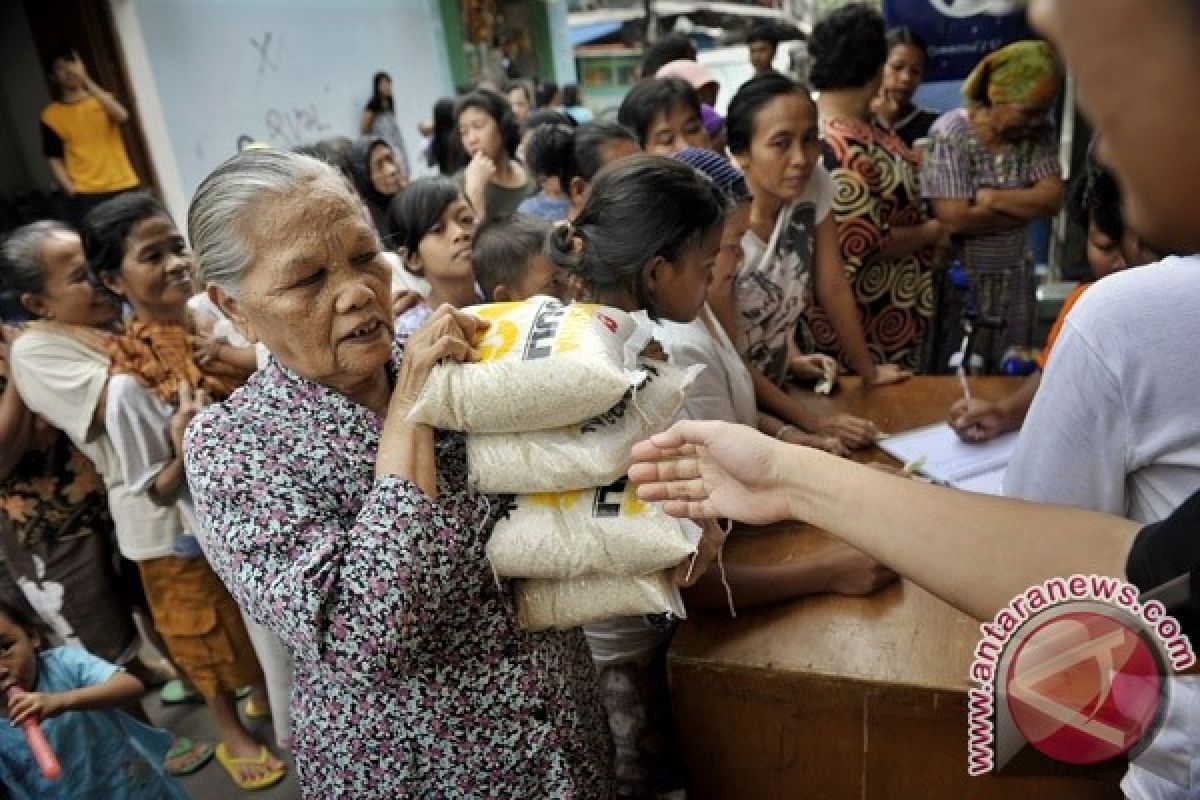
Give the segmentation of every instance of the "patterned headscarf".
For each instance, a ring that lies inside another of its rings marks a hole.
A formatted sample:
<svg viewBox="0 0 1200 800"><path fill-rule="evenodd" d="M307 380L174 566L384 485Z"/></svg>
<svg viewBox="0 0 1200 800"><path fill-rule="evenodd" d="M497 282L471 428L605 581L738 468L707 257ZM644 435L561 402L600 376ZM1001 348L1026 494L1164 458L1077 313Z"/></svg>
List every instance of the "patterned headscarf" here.
<svg viewBox="0 0 1200 800"><path fill-rule="evenodd" d="M1057 96L1062 80L1062 69L1051 47L1045 42L1037 40L1025 40L1013 43L993 52L980 61L964 81L962 91L969 108L977 108L987 104L1016 103L1028 106L1050 105Z"/></svg>

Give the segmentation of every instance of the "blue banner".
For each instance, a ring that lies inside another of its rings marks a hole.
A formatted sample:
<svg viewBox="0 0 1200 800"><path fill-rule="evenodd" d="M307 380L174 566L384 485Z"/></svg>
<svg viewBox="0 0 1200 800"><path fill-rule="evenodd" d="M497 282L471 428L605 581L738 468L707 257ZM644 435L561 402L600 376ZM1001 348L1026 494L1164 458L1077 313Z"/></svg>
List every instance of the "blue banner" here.
<svg viewBox="0 0 1200 800"><path fill-rule="evenodd" d="M1014 41L1035 37L1026 20L1025 3L1020 0L884 0L883 8L889 27L905 25L920 35L928 45L929 56L925 81L961 81L984 55Z"/></svg>

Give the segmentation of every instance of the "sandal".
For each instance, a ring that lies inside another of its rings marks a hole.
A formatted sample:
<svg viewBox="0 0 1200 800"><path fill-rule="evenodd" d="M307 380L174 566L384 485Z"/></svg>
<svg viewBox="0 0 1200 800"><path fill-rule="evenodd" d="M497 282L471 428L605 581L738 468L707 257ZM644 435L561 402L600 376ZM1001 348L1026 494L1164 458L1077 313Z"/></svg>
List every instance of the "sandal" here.
<svg viewBox="0 0 1200 800"><path fill-rule="evenodd" d="M286 765L282 764L276 769L270 771L255 779L243 779L241 775L241 768L247 766L261 766L266 764L271 757L271 753L265 745L261 747L257 757L238 758L230 755L224 743L217 743L215 754L218 761L227 772L232 780L238 788L247 791L259 790L269 788L279 783L284 777L286 773Z"/></svg>
<svg viewBox="0 0 1200 800"><path fill-rule="evenodd" d="M161 702L165 705L200 704L205 701L199 691L189 690L184 682L178 678L167 682L160 691Z"/></svg>
<svg viewBox="0 0 1200 800"><path fill-rule="evenodd" d="M169 774L173 776L183 776L192 774L208 764L214 755L214 750L211 744L204 742L197 743L186 737L181 736L174 739L171 746L166 755L164 766ZM180 759L190 754L194 755L194 760L179 766L171 766L170 761Z"/></svg>
<svg viewBox="0 0 1200 800"><path fill-rule="evenodd" d="M273 715L269 704L265 704L261 707L255 704L252 696L245 704L243 710L246 717L252 720L260 720L269 718Z"/></svg>

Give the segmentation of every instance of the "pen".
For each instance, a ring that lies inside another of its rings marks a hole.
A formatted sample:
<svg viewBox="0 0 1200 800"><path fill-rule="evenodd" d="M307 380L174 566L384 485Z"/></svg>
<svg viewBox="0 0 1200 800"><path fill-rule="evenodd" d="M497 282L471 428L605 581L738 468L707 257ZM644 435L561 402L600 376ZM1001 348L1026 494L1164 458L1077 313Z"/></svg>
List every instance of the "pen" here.
<svg viewBox="0 0 1200 800"><path fill-rule="evenodd" d="M961 364L957 367L957 375L963 392L964 398L969 405L972 399L965 370Z"/></svg>

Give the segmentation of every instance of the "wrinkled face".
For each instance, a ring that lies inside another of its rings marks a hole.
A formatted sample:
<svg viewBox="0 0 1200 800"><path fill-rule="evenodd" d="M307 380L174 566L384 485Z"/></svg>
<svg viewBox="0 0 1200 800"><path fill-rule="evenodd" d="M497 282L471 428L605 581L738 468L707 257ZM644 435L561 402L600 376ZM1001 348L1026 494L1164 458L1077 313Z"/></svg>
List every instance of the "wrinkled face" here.
<svg viewBox="0 0 1200 800"><path fill-rule="evenodd" d="M668 156L688 147L707 149L711 143L698 114L685 103L680 102L656 116L647 129L645 140L645 152Z"/></svg>
<svg viewBox="0 0 1200 800"><path fill-rule="evenodd" d="M191 254L183 237L169 218L158 216L143 220L134 225L126 239L123 259L119 272L104 275L106 285L129 303L140 318L147 322L175 318L193 294Z"/></svg>
<svg viewBox="0 0 1200 800"><path fill-rule="evenodd" d="M0 614L0 693L14 685L27 692L36 689L37 673L36 648L39 643L37 637L19 626L4 614Z"/></svg>
<svg viewBox="0 0 1200 800"><path fill-rule="evenodd" d="M1186 0L1166 0L1155 4L1151 14L1142 5L1121 0L1034 0L1030 12L1031 22L1056 45L1075 78L1080 105L1101 137L1100 156L1120 177L1128 222L1142 237L1157 247L1190 253L1200 250L1200 226L1196 209L1200 209L1200 157L1194 143L1200 140L1200 116L1193 111L1200 107L1200 49L1196 46L1200 33L1200 10ZM1128 57L1115 66L1113 54L1117 51L1153 57ZM1147 102L1147 92L1153 91L1154 102Z"/></svg>
<svg viewBox="0 0 1200 800"><path fill-rule="evenodd" d="M476 226L476 214L461 195L444 209L438 221L419 242L416 253L409 256L410 267L417 270L433 284L441 280L456 280L474 277L471 262L471 247Z"/></svg>
<svg viewBox="0 0 1200 800"><path fill-rule="evenodd" d="M399 170L391 147L385 143L378 143L371 149L368 162L370 174L370 179L375 190L384 195L393 195L402 188L402 183Z"/></svg>
<svg viewBox="0 0 1200 800"><path fill-rule="evenodd" d="M525 89L521 87L511 89L507 94L507 97L517 122L520 123L526 118L530 110L530 104L528 95Z"/></svg>
<svg viewBox="0 0 1200 800"><path fill-rule="evenodd" d="M907 44L898 44L890 50L884 66L882 89L886 92L892 92L898 101L904 104L910 103L913 95L922 82L925 69L925 60L920 50L914 46Z"/></svg>
<svg viewBox="0 0 1200 800"><path fill-rule="evenodd" d="M799 198L806 189L819 160L820 154L816 106L805 94L794 92L775 97L762 106L754 116L754 127L748 152L736 156L754 196L769 196L786 203Z"/></svg>
<svg viewBox="0 0 1200 800"><path fill-rule="evenodd" d="M764 41L755 41L748 44L749 56L750 62L756 73L761 73L771 69L771 65L776 53L776 45L770 42Z"/></svg>
<svg viewBox="0 0 1200 800"><path fill-rule="evenodd" d="M1052 126L1051 117L1053 107L1048 105L1028 105L1013 103L998 103L991 106L987 112L990 125L999 138L1010 143L1037 140L1046 134Z"/></svg>
<svg viewBox="0 0 1200 800"><path fill-rule="evenodd" d="M26 295L21 298L23 305L36 316L64 323L92 327L105 327L116 317L117 308L93 285L79 236L74 233L64 232L50 235L43 243L41 257L44 267L42 294L36 296Z"/></svg>
<svg viewBox="0 0 1200 800"><path fill-rule="evenodd" d="M499 125L491 115L478 108L468 108L463 110L458 119L458 127L464 150L472 157L481 152L494 160L498 160L503 152L503 142Z"/></svg>
<svg viewBox="0 0 1200 800"><path fill-rule="evenodd" d="M280 362L306 378L348 394L352 388L372 380L389 359L392 336L390 270L379 249L377 239L348 190L332 181L309 181L284 193L265 196L251 207L240 232L251 254L236 300L224 308L247 334L264 343Z"/></svg>
<svg viewBox="0 0 1200 800"><path fill-rule="evenodd" d="M693 321L699 314L707 298L708 289L712 279L717 252L721 239L723 226L719 225L705 233L696 241L681 251L674 262L659 260L652 266L648 284L649 294L657 312L661 317L675 322L686 323Z"/></svg>

